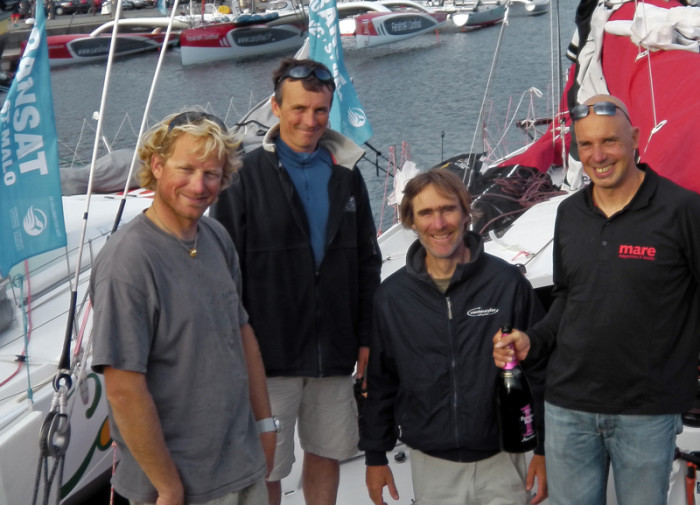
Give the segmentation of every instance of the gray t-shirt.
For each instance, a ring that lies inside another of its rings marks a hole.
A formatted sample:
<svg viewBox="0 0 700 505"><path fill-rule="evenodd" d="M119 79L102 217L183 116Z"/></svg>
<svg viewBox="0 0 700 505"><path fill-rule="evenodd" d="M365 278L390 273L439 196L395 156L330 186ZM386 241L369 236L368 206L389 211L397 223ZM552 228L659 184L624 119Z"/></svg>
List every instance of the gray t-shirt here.
<svg viewBox="0 0 700 505"><path fill-rule="evenodd" d="M264 477L265 462L250 404L247 372L240 332L248 317L239 297L241 279L236 252L228 234L217 221L204 217L199 223L196 258L191 258L182 243L153 224L145 215L141 214L114 234L95 260L90 281L90 294L94 307L94 347L93 368L100 373L104 365L146 374L147 385L157 408L166 442L184 483L188 503L205 502L242 489ZM122 456L112 483L120 494L136 502L155 502L155 490L126 447L110 415L112 434Z"/></svg>

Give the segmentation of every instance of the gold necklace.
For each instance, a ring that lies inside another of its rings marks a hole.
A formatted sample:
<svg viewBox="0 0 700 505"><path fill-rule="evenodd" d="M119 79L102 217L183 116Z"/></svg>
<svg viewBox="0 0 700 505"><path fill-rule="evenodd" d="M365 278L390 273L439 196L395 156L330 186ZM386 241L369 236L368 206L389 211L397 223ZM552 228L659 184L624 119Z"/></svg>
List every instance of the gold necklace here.
<svg viewBox="0 0 700 505"><path fill-rule="evenodd" d="M195 236L194 243L192 248L188 247L185 242L172 232L162 220L159 216L156 210L154 204L150 207L152 208L155 216L166 231L179 241L188 252L191 258L195 258L198 253L196 248L197 244L198 234L198 226Z"/></svg>

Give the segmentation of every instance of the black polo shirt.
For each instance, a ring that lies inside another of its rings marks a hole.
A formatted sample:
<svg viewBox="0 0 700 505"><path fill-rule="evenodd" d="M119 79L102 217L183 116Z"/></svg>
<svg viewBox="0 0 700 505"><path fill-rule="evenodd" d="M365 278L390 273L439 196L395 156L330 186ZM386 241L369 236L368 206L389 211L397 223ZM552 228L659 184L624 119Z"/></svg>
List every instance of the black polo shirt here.
<svg viewBox="0 0 700 505"><path fill-rule="evenodd" d="M592 187L585 188L564 201L559 207L555 226L554 261L555 302L545 319L528 332L533 342L532 355L551 352L547 374L546 399L553 404L569 409L612 414L666 414L683 412L692 406L696 390L698 357L700 346L700 196L660 176L644 165L640 165L646 176L636 195L624 209L608 218L593 204Z"/></svg>

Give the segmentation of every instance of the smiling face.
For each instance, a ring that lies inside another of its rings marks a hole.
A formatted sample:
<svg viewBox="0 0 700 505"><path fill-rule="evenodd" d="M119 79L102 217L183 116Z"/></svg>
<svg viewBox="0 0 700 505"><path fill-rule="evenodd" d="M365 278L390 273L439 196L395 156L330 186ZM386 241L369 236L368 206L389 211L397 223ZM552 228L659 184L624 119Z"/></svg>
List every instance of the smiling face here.
<svg viewBox="0 0 700 505"><path fill-rule="evenodd" d="M154 205L157 205L158 216L173 233L186 236L196 229L196 223L206 210L216 199L221 188L225 161L213 154L203 160L203 141L187 133L183 133L176 139L173 151L167 160L163 160L159 155L154 154L151 161L153 174L156 179Z"/></svg>
<svg viewBox="0 0 700 505"><path fill-rule="evenodd" d="M634 186L636 182L637 172L635 160L635 151L638 146L638 140L639 130L632 126L622 111L617 110L614 116L597 115L591 107L589 114L574 124L579 155L585 171L592 181L596 191L623 191Z"/></svg>
<svg viewBox="0 0 700 505"><path fill-rule="evenodd" d="M426 261L430 271L430 262L446 262L454 267L464 259L466 251L466 247L464 243L464 236L471 217L463 210L457 196L442 194L438 192L433 184L429 184L413 198L413 223L412 227L416 232L421 243L427 251Z"/></svg>
<svg viewBox="0 0 700 505"><path fill-rule="evenodd" d="M325 87L320 91L306 91L301 80L285 79L280 85L282 89L282 98L279 103L273 95L272 100L272 112L280 121L280 137L293 151L311 153L316 149L319 140L325 131L328 123L333 92Z"/></svg>

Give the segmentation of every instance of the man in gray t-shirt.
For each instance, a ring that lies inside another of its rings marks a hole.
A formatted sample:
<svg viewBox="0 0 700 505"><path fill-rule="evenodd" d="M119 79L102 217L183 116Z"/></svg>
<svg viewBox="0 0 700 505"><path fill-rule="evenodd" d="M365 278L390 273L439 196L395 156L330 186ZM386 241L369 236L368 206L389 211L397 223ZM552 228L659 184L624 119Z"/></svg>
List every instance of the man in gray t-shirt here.
<svg viewBox="0 0 700 505"><path fill-rule="evenodd" d="M113 437L119 447L121 459L113 483L117 491L133 504L154 503L161 505L204 504L232 495L231 502L243 505L264 505L267 501L264 479L272 462L276 436L267 395L265 375L257 342L240 299L241 280L237 254L226 230L217 222L201 215L230 181L239 164L235 151L236 144L219 118L202 112L192 111L167 117L147 134L139 154L143 163L140 175L142 186L156 191L152 206L113 235L95 261L90 283L90 294L94 307L95 347L92 368L104 374Z"/></svg>

